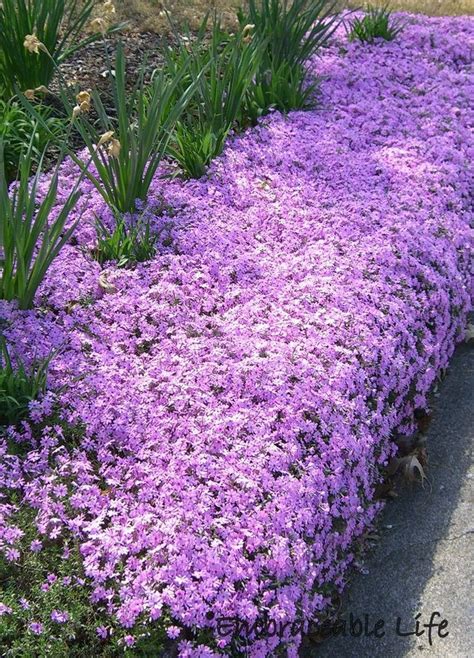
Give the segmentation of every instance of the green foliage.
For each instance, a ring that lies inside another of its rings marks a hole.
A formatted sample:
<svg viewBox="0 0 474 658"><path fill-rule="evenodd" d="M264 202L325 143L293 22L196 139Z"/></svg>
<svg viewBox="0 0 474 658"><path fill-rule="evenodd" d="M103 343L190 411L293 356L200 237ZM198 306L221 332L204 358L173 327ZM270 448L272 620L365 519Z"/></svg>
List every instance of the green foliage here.
<svg viewBox="0 0 474 658"><path fill-rule="evenodd" d="M97 246L93 253L94 257L102 264L108 261L117 261L117 266L122 267L149 260L155 255L158 235L151 230L150 221L132 220L131 224L127 226L125 219L121 217L116 222L113 230L109 230L100 219L96 217L97 239Z"/></svg>
<svg viewBox="0 0 474 658"><path fill-rule="evenodd" d="M11 612L0 616L0 646L6 655L24 658L35 656L57 658L65 656L119 656L119 649L104 645L96 631L103 619L89 599L90 591L76 580L84 575L78 547L73 543L67 548L66 559L62 541L44 537L42 549L34 553L30 548L31 541L38 539L35 524L35 511L28 507L23 506L14 518L15 524L24 531L19 559L11 561L0 555L0 577L2 581L2 602ZM67 622L59 623L52 620L53 611L67 612ZM64 578L69 585L64 587Z"/></svg>
<svg viewBox="0 0 474 658"><path fill-rule="evenodd" d="M248 0L249 11L238 10L238 19L241 26L253 25L257 35L268 39L267 54L277 69L284 62L292 65L296 63L303 64L316 53L320 48L325 46L338 25L337 2L325 0L256 0Z"/></svg>
<svg viewBox="0 0 474 658"><path fill-rule="evenodd" d="M22 360L17 358L15 367L10 356L4 336L0 335L0 425L6 425L15 424L26 417L29 403L46 391L47 377L49 364L54 355L53 352L47 359L35 360L28 368Z"/></svg>
<svg viewBox="0 0 474 658"><path fill-rule="evenodd" d="M277 109L285 113L297 109L308 109L314 104L318 88L318 81L314 79L309 80L305 66L301 64L295 64L291 65L284 62L277 68L271 65L264 75L258 75L250 88L245 98L243 111L250 124L255 124L260 116L265 115L271 109Z"/></svg>
<svg viewBox="0 0 474 658"><path fill-rule="evenodd" d="M205 174L208 165L215 156L222 151L224 140L219 138L210 127L197 123L193 126L190 126L185 123L179 123L176 129L172 146L170 146L170 154L179 164L185 175L191 178L199 178Z"/></svg>
<svg viewBox="0 0 474 658"><path fill-rule="evenodd" d="M51 107L41 104L36 106L37 111L42 117L48 128L46 131L41 124L37 123L27 111L15 99L11 99L7 102L0 100L0 139L3 139L5 168L7 181L15 180L17 174L22 152L26 144L32 143L32 160L36 163L40 162L41 154L46 150L52 133L56 139L64 139L66 134L66 121L54 115Z"/></svg>
<svg viewBox="0 0 474 658"><path fill-rule="evenodd" d="M99 129L83 115L78 117L76 125L89 151L91 159L98 172L98 177L84 169L86 175L94 184L112 209L120 213L136 211L136 200L146 200L149 187L167 149L171 132L185 109L194 91L192 86L176 97L175 93L185 73L185 68L174 80L169 80L162 74L156 76L150 86L150 92L146 101L144 90L144 69L138 70L135 88L130 91L127 86L123 48L120 44L116 54L113 88L113 118L110 117L99 95L94 91L93 102L99 117ZM119 153L115 157L110 155L106 148L98 147L102 135L111 132L119 144Z"/></svg>
<svg viewBox="0 0 474 658"><path fill-rule="evenodd" d="M106 107L97 91L92 92L92 102L99 120L92 122L84 111L74 118L74 125L86 146L90 156L86 163L73 152L69 151L70 156L81 169L83 173L93 184L112 210L118 215L137 210L137 201L145 201L151 182L167 150L172 131L188 104L199 82L199 77L181 93L176 93L188 68L184 65L175 78L171 79L162 73L155 76L145 94L144 65L137 71L135 84L132 88L128 85L123 44L118 44L114 66L109 60L109 68L115 71L112 81L112 93ZM74 116L74 101L71 90L62 85L61 98L68 114ZM21 101L40 124L47 126L30 103L22 96ZM90 163L94 165L96 172L91 171Z"/></svg>
<svg viewBox="0 0 474 658"><path fill-rule="evenodd" d="M349 33L349 40L353 41L357 39L365 43L373 43L376 38L381 38L391 42L404 28L404 23L399 19L394 19L390 10L387 6L381 7L368 6L366 13L362 18L357 18L350 22Z"/></svg>
<svg viewBox="0 0 474 658"><path fill-rule="evenodd" d="M255 85L250 91L246 105L246 112L252 120L274 108L284 112L294 109L304 109L309 105L316 85L310 81L305 63L325 46L339 23L336 0L249 0L248 11L239 10L238 19L242 29L253 30L254 38L266 41L265 53L255 78Z"/></svg>
<svg viewBox="0 0 474 658"><path fill-rule="evenodd" d="M12 94L14 83L22 90L33 89L41 85L48 85L55 71L55 67L68 58L77 50L97 39L101 34L92 34L84 39L80 38L91 17L95 4L95 0L3 0L0 6L0 87L4 86L4 93ZM46 48L48 52L31 53L24 46L25 36L36 34L39 40ZM115 25L109 31L116 31L123 26Z"/></svg>
<svg viewBox="0 0 474 658"><path fill-rule="evenodd" d="M209 162L222 152L226 138L232 129L246 122L246 118L242 115L242 104L262 59L263 51L262 43L248 42L242 32L231 37L222 30L219 20L214 16L210 40L207 35L208 16L206 16L195 39L191 39L190 34L185 42L181 41L177 49L170 50L167 63L167 74L170 79L179 76L184 67L186 73L182 78L182 90L195 84L195 92L185 116L179 121L169 152L188 176L197 178L203 175Z"/></svg>
<svg viewBox="0 0 474 658"><path fill-rule="evenodd" d="M58 168L54 171L46 194L40 199L38 193L38 185L41 174L43 156L40 157L36 174L30 182L30 173L34 156L33 142L30 143L25 153L21 156L19 166L19 177L10 195L6 179L3 154L3 144L0 139L0 299L17 300L20 309L26 309L32 307L34 296L48 269L54 259L72 235L77 222L66 229L66 222L79 197L77 189L73 190L62 207L54 220L50 222L50 213L56 201L58 182Z"/></svg>
<svg viewBox="0 0 474 658"><path fill-rule="evenodd" d="M12 510L8 517L8 526L20 529L23 534L15 543L15 548L6 547L0 554L0 579L2 583L2 613L0 617L0 639L1 655L23 658L82 658L157 657L169 641L165 629L172 621L165 610L162 617L152 624L148 618L141 619L130 629L118 625L107 611L104 601L91 601L92 588L84 573L83 558L77 538L63 529L60 534L54 535L54 529L45 534L39 534L37 528L38 510L21 500L16 488L10 487L5 497ZM57 500L67 515L70 510L69 498L73 490L70 480L56 477L56 486L65 489L62 496L58 493ZM137 643L131 648L127 648L124 639L129 633L135 637ZM65 427L65 440L70 439ZM107 584L111 592L113 587L108 580ZM58 621L57 612L64 616ZM33 551L32 542L37 542Z"/></svg>
<svg viewBox="0 0 474 658"><path fill-rule="evenodd" d="M0 51L0 99L8 97L8 93L11 89L11 83L7 80L4 57L1 48Z"/></svg>

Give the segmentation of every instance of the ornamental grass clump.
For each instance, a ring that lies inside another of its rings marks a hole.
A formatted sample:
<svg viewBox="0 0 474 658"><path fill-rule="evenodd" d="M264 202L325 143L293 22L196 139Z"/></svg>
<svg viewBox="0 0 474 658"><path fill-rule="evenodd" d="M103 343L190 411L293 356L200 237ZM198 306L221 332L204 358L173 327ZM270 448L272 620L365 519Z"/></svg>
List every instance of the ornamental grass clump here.
<svg viewBox="0 0 474 658"><path fill-rule="evenodd" d="M176 96L176 92L187 70L185 65L175 78L169 79L162 73L157 74L150 84L147 96L145 92L144 66L138 71L136 83L131 90L127 83L125 55L121 43L117 49L114 67L115 73L112 84L112 113L104 104L97 91L92 92L92 101L98 116L98 124L89 120L86 112L82 112L80 103L71 110L77 113L75 125L84 141L97 174L93 173L78 156L71 156L83 170L85 175L97 188L111 208L118 213L133 212L137 210L137 201L146 201L148 190L167 150L172 130L185 110L200 79Z"/></svg>
<svg viewBox="0 0 474 658"><path fill-rule="evenodd" d="M109 229L97 216L96 220L97 244L93 251L93 256L99 263L103 264L109 261L116 261L117 267L123 267L150 260L156 253L158 234L152 229L150 221L133 218L127 223L124 217L118 218L113 229Z"/></svg>
<svg viewBox="0 0 474 658"><path fill-rule="evenodd" d="M65 119L55 114L50 106L40 103L35 106L38 113L46 123L47 129L37 123L31 115L21 105L15 97L5 102L0 99L0 136L4 144L5 177L10 182L16 178L21 155L24 150L25 144L32 143L32 156L33 164L38 162L42 154L46 150L53 134L56 142L65 139L68 124ZM30 98L42 93L31 89Z"/></svg>
<svg viewBox="0 0 474 658"><path fill-rule="evenodd" d="M75 95L65 83L61 85L60 97L66 110L86 147L86 161L70 149L68 153L87 179L91 182L117 216L124 213L136 211L139 205L146 200L149 187L166 153L172 132L194 93L204 71L188 86L177 93L188 68L185 62L173 79L161 72L157 73L148 86L145 81L145 65L137 70L135 83L131 85L126 73L126 60L122 43L117 48L114 63L110 60L106 45L105 50L108 68L115 72L111 79L111 94L106 105L97 91L81 91ZM29 101L23 96L22 101L40 124L46 126ZM97 118L93 120L89 115L93 104Z"/></svg>
<svg viewBox="0 0 474 658"><path fill-rule="evenodd" d="M291 3L287 0L249 0L247 12L240 8L238 18L241 28L255 34L257 38L266 40L265 53L248 96L246 110L253 121L273 108L285 112L295 109L303 109L308 106L314 94L316 84L310 77L306 64L321 48L327 45L330 38L339 24L339 16L337 10L337 2L330 0L295 0Z"/></svg>
<svg viewBox="0 0 474 658"><path fill-rule="evenodd" d="M309 80L304 64L289 64L284 62L277 66L270 63L263 75L257 75L246 96L244 103L244 113L250 125L255 125L260 117L266 114L273 109L286 113L292 110L305 110L310 108L315 104L319 83L318 78L313 75Z"/></svg>
<svg viewBox="0 0 474 658"><path fill-rule="evenodd" d="M24 309L32 307L35 294L52 262L72 235L79 219L67 225L70 214L74 208L79 197L77 184L57 212L58 167L53 173L45 195L41 199L38 193L38 186L42 176L43 154L39 159L35 176L29 180L34 158L33 139L20 159L18 178L9 192L6 178L3 151L3 144L0 140L0 299L17 301L19 308Z"/></svg>
<svg viewBox="0 0 474 658"><path fill-rule="evenodd" d="M0 335L0 426L15 424L27 416L30 403L46 392L47 379L49 365L54 353L43 359L35 359L28 367L20 358L16 358L14 363L9 352L4 335Z"/></svg>
<svg viewBox="0 0 474 658"><path fill-rule="evenodd" d="M96 31L81 39L82 35L90 22L96 7L96 0L69 0L4 0L0 5L0 84L6 94L12 94L14 85L22 90L35 88L41 85L48 86L57 66L69 58L78 50L100 37ZM105 32L115 32L124 26L109 23L104 24Z"/></svg>
<svg viewBox="0 0 474 658"><path fill-rule="evenodd" d="M232 36L223 31L219 20L214 16L210 40L207 33L208 19L206 15L196 37L187 36L185 41L181 40L177 49L173 48L168 51L166 74L172 80L178 77L182 80L178 93L183 93L190 85L195 85L195 91L188 109L177 124L169 152L188 176L198 178L204 174L209 163L221 153L230 131L248 122L242 111L242 104L261 62L264 50L263 44L252 40L244 30ZM180 73L184 68L186 72L184 76Z"/></svg>
<svg viewBox="0 0 474 658"><path fill-rule="evenodd" d="M363 18L355 18L349 25L349 33L348 37L350 41L358 40L364 43L372 43L377 39L383 39L389 41L394 40L404 28L404 23L402 20L393 18L392 13L388 6L378 7L369 5Z"/></svg>

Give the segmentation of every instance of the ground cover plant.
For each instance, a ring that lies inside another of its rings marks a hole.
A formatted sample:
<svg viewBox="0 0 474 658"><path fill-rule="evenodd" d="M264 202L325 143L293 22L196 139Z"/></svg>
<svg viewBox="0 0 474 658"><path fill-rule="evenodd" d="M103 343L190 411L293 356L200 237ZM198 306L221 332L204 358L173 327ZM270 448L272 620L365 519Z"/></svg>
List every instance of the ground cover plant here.
<svg viewBox="0 0 474 658"><path fill-rule="evenodd" d="M373 497L380 470L394 453L393 438L413 431L415 410L425 407L427 393L462 337L472 298L472 245L471 80L473 24L469 19L411 18L396 40L374 45L348 41L344 31L308 67L322 77L320 107L315 111L272 114L230 142L199 181L160 176L174 172L163 160L148 186L148 193L123 220L142 222L157 237L153 259L126 266L98 257L97 218L112 236L117 216L92 177L80 181L80 196L63 229L79 224L48 269L29 309L19 310L16 300L0 300L1 327L9 353L20 354L26 371L60 347L48 367L48 392L32 401L29 421L4 428L0 446L0 573L4 589L0 603L0 647L13 655L156 655L172 641L181 657L297 655L304 624L318 617L344 582L354 556L354 541L362 536L380 507ZM80 173L77 162L68 158L61 167L51 218L57 219ZM264 619L276 622L279 633L259 638L245 629ZM47 197L52 177L38 176L38 199Z"/></svg>

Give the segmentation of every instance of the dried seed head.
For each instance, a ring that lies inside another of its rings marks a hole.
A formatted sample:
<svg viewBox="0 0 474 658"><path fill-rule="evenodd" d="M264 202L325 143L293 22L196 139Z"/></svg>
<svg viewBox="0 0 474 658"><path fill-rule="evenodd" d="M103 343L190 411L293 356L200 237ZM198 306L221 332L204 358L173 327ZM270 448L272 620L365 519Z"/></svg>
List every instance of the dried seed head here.
<svg viewBox="0 0 474 658"><path fill-rule="evenodd" d="M107 31L108 26L107 22L104 18L98 17L91 21L90 26L91 31L95 32L99 32L103 35L105 35Z"/></svg>
<svg viewBox="0 0 474 658"><path fill-rule="evenodd" d="M116 13L116 10L114 4L109 0L107 0L103 5L102 9L105 15L110 16Z"/></svg>
<svg viewBox="0 0 474 658"><path fill-rule="evenodd" d="M91 105L91 97L89 91L80 91L76 96L77 106L75 107L79 107L79 113L86 113L90 111Z"/></svg>
<svg viewBox="0 0 474 658"><path fill-rule="evenodd" d="M24 41L23 45L30 53L39 54L40 50L46 51L46 48L43 43L39 40L35 34L29 34L31 35L26 35Z"/></svg>
<svg viewBox="0 0 474 658"><path fill-rule="evenodd" d="M90 92L86 91L80 91L76 96L76 101L80 106L83 102L84 103L90 104L91 100Z"/></svg>
<svg viewBox="0 0 474 658"><path fill-rule="evenodd" d="M105 293L113 294L113 293L117 292L117 288L112 284L108 281L106 272L102 272L99 276L98 283L101 290Z"/></svg>
<svg viewBox="0 0 474 658"><path fill-rule="evenodd" d="M24 91L24 95L26 99L30 101L34 101L35 99L35 90L33 89L28 89Z"/></svg>
<svg viewBox="0 0 474 658"><path fill-rule="evenodd" d="M248 24L243 28L242 32L242 36L245 37L249 35L255 28L255 25L253 24Z"/></svg>
<svg viewBox="0 0 474 658"><path fill-rule="evenodd" d="M112 138L108 147L107 151L109 156L111 157L118 158L120 153L121 147L120 141L114 138Z"/></svg>
<svg viewBox="0 0 474 658"><path fill-rule="evenodd" d="M97 149L111 140L114 134L114 131L107 131L101 136L97 145Z"/></svg>

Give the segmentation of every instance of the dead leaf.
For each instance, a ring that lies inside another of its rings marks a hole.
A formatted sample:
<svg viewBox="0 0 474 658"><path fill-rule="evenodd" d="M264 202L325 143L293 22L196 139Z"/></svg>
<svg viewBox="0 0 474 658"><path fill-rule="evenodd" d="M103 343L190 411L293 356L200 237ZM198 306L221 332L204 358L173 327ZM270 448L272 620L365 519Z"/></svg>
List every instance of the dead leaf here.
<svg viewBox="0 0 474 658"><path fill-rule="evenodd" d="M421 478L421 484L423 485L425 480L427 480L424 469L417 456L413 454L406 457L400 458L400 466L402 467L404 476L408 481L413 482L417 481Z"/></svg>
<svg viewBox="0 0 474 658"><path fill-rule="evenodd" d="M466 328L465 336L464 338L465 342L470 342L468 341L474 340L474 323L468 323L467 327Z"/></svg>
<svg viewBox="0 0 474 658"><path fill-rule="evenodd" d="M99 286L105 293L112 294L117 292L117 291L116 287L112 284L108 282L107 277L107 273L103 272L102 272L99 277L98 284L99 282Z"/></svg>

